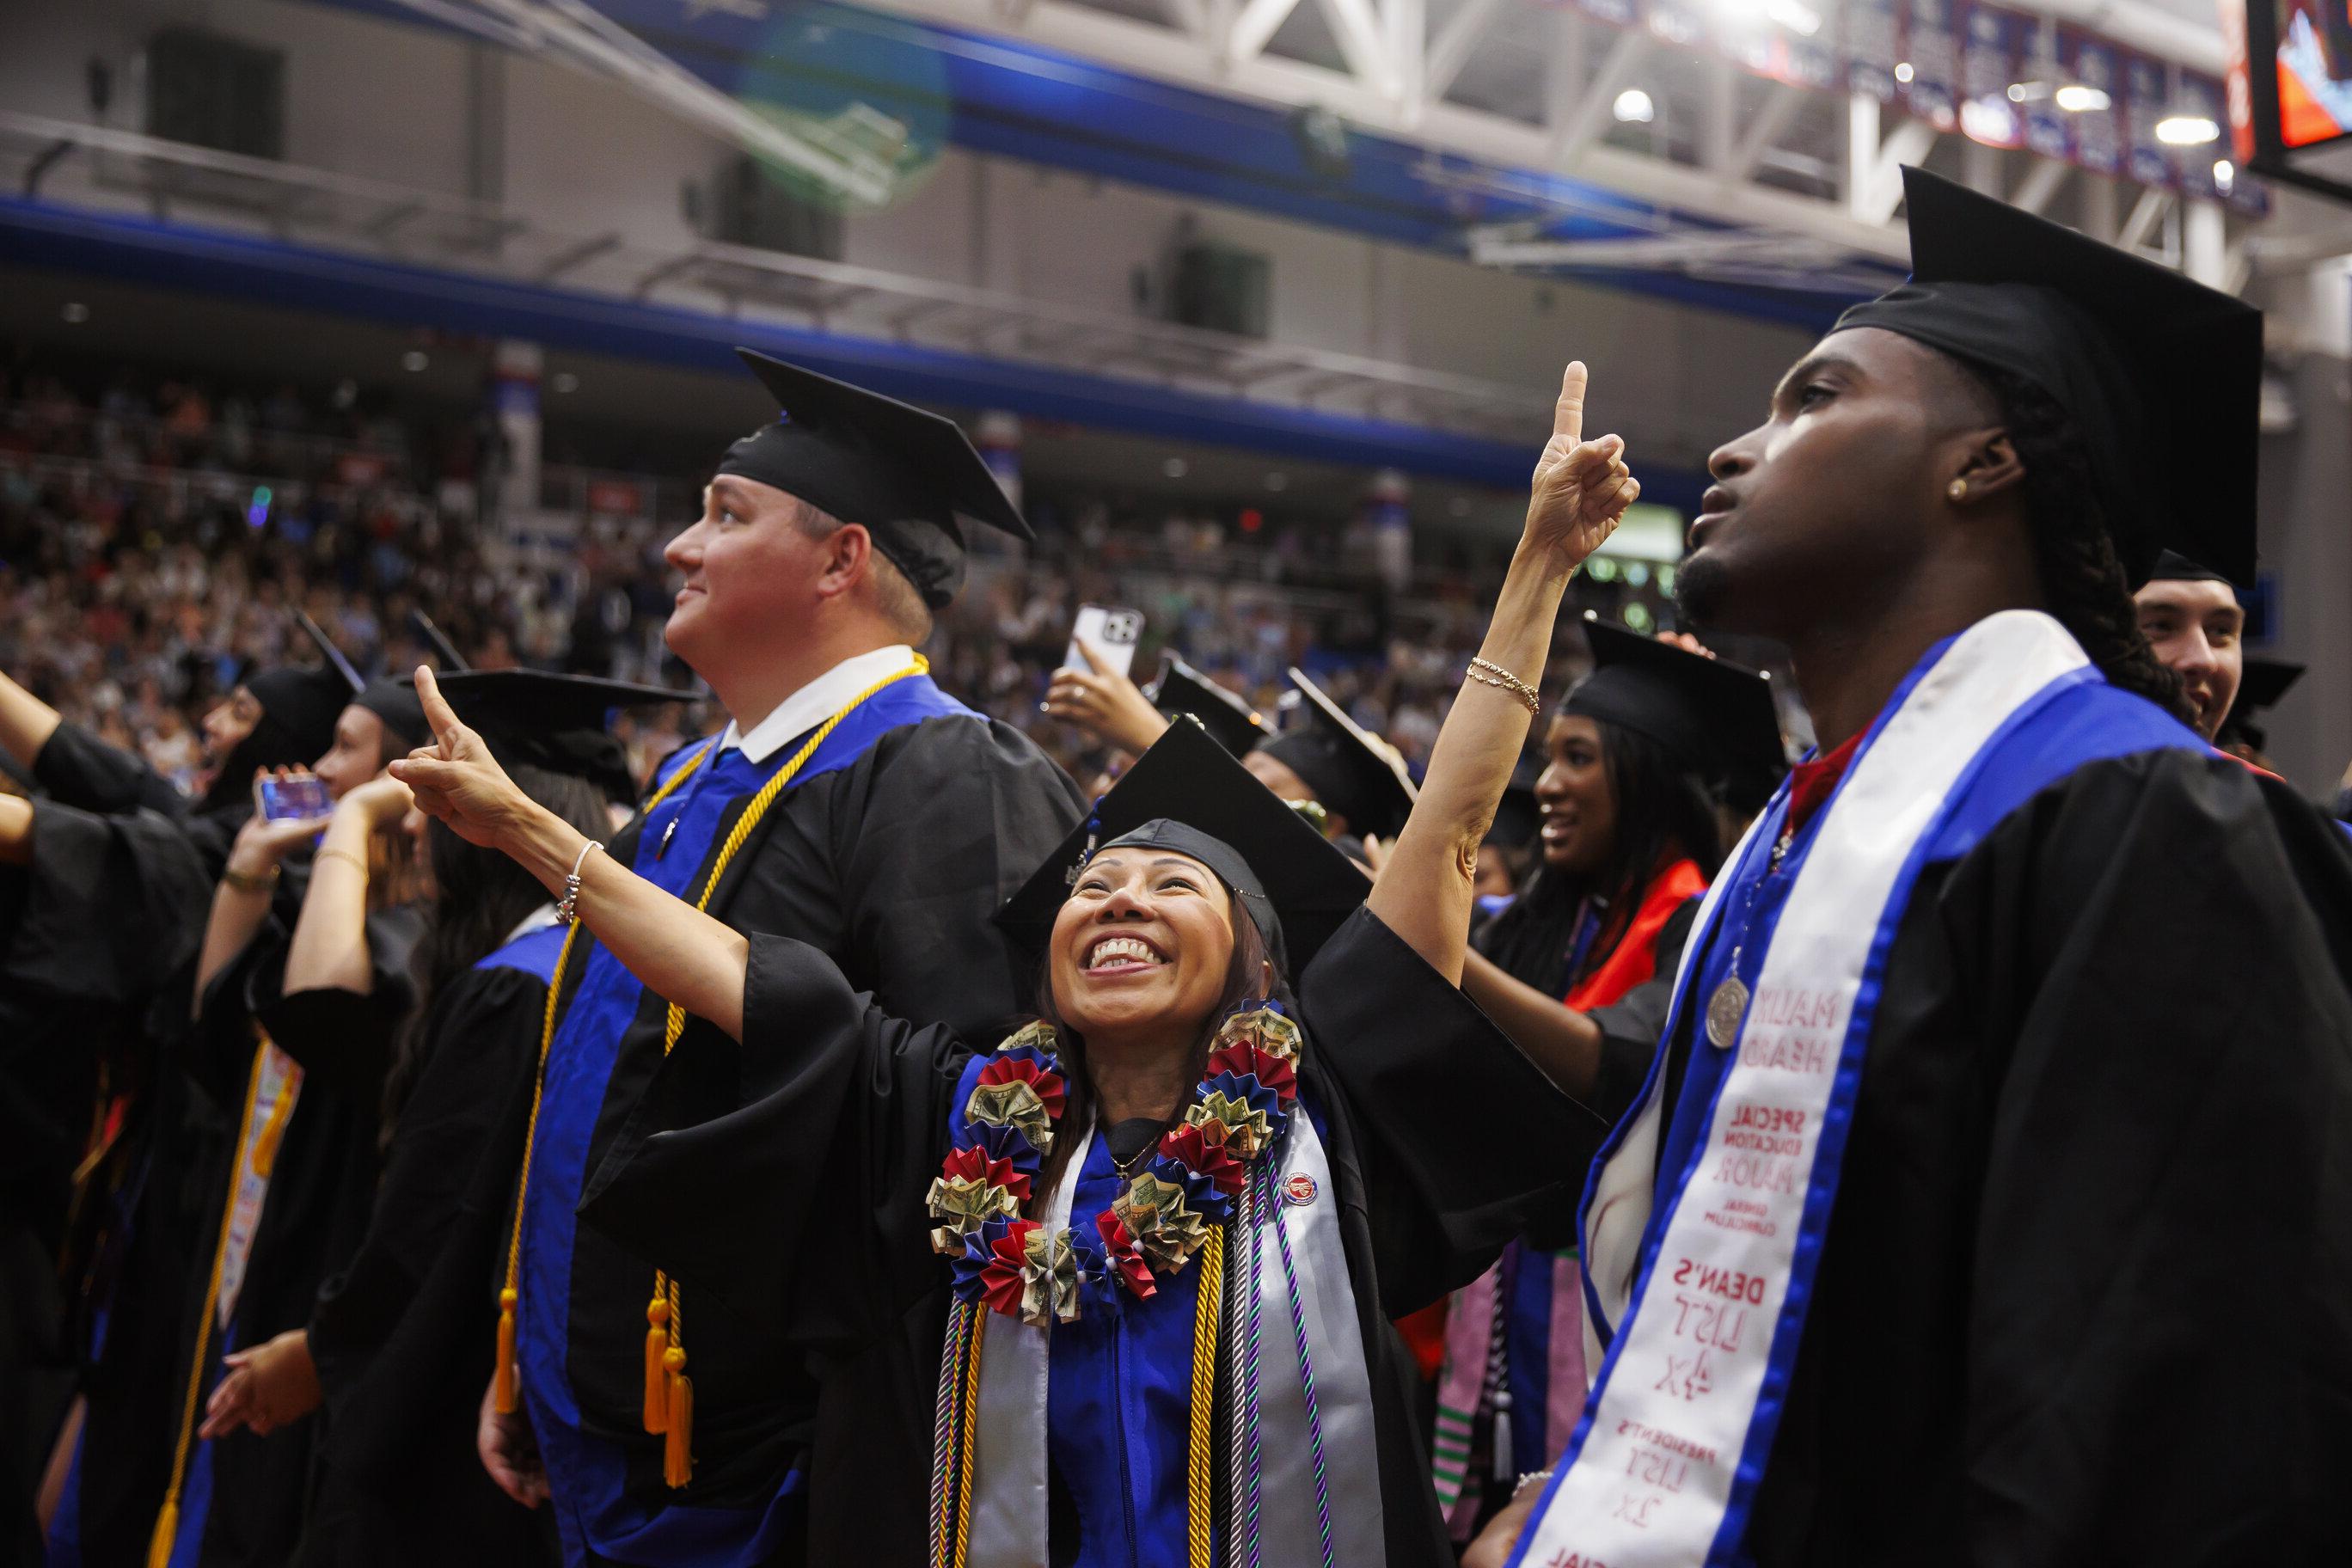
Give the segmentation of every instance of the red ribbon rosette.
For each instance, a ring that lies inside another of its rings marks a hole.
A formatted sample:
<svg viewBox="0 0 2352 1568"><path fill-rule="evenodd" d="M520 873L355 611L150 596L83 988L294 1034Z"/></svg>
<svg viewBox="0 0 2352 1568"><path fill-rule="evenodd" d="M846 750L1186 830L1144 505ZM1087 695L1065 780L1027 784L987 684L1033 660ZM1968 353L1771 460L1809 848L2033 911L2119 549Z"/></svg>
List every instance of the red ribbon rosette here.
<svg viewBox="0 0 2352 1568"><path fill-rule="evenodd" d="M1202 1126L1185 1123L1163 1135L1160 1146L1160 1154L1208 1180L1227 1197L1239 1197L1248 1181L1248 1168L1227 1152L1220 1138L1213 1141Z"/></svg>
<svg viewBox="0 0 2352 1568"><path fill-rule="evenodd" d="M1065 1105L1065 1081L1057 1072L1048 1069L1027 1054L1008 1052L992 1057L981 1069L974 1087L979 1088L1015 1081L1027 1083L1052 1119L1059 1120Z"/></svg>
<svg viewBox="0 0 2352 1568"><path fill-rule="evenodd" d="M1032 1195L1030 1178L1006 1159L992 1159L984 1149L971 1144L952 1149L943 1163L942 1176L950 1181L961 1180L982 1187L994 1186L1004 1188L1017 1202L1026 1203Z"/></svg>
<svg viewBox="0 0 2352 1568"><path fill-rule="evenodd" d="M1024 1293L1028 1233L1039 1228L1039 1222L1023 1219L1010 1222L993 1241L991 1259L979 1273L982 1300L990 1310L1011 1317L1021 1312Z"/></svg>
<svg viewBox="0 0 2352 1568"><path fill-rule="evenodd" d="M1156 1292L1156 1280L1137 1240L1111 1209L1105 1209L1097 1215L1097 1224L1104 1244L1107 1265L1130 1294L1139 1300L1150 1300Z"/></svg>
<svg viewBox="0 0 2352 1568"><path fill-rule="evenodd" d="M1261 1086L1275 1091L1286 1108L1295 1099L1297 1091L1297 1075L1290 1063L1253 1045L1244 1043L1223 1046L1210 1055L1206 1077L1212 1079L1222 1073L1254 1077Z"/></svg>

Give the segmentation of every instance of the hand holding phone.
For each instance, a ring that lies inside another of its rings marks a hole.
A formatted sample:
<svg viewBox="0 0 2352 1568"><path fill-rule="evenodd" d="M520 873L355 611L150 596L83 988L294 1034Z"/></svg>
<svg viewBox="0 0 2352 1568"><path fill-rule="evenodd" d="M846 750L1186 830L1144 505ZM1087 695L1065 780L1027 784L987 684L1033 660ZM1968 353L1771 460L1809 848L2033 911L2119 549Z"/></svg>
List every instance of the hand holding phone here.
<svg viewBox="0 0 2352 1568"><path fill-rule="evenodd" d="M288 772L265 775L256 781L256 812L267 822L313 820L330 816L333 807L323 782L308 772Z"/></svg>
<svg viewBox="0 0 2352 1568"><path fill-rule="evenodd" d="M1140 612L1088 604L1080 606L1063 662L1064 668L1129 676L1145 620ZM1080 651L1082 643L1092 651L1090 658Z"/></svg>

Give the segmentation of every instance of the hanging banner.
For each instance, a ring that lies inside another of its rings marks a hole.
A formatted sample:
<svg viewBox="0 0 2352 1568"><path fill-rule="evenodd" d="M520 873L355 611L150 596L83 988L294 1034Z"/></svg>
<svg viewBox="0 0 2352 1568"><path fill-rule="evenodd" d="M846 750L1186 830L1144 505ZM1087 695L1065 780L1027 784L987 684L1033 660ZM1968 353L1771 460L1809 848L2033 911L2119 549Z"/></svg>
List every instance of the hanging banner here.
<svg viewBox="0 0 2352 1568"><path fill-rule="evenodd" d="M2094 173L2112 176L2122 172L2125 159L2121 111L2124 100L2122 52L2119 47L2083 30L2062 25L2059 30L2061 61L2067 79L2109 95L2111 105L2109 109L2066 115L2073 135L2076 164Z"/></svg>
<svg viewBox="0 0 2352 1568"><path fill-rule="evenodd" d="M1890 104L1896 100L1900 89L1894 71L1901 59L1903 18L1901 0L1849 0L1843 8L1843 40L1847 60L1847 81L1851 89Z"/></svg>
<svg viewBox="0 0 2352 1568"><path fill-rule="evenodd" d="M2169 149L2158 137L2156 128L2169 113L2170 95L2167 68L2162 62L2134 53L2125 55L2124 122L2126 143L2126 173L2141 184L2178 188L2178 168Z"/></svg>
<svg viewBox="0 0 2352 1568"><path fill-rule="evenodd" d="M2032 17L2023 30L2019 79L2037 88L2023 103L2024 145L2038 155L2059 162L2078 163L2074 122L2081 117L2057 108L2055 87L2070 80L2059 54L2060 29L2054 22Z"/></svg>
<svg viewBox="0 0 2352 1568"><path fill-rule="evenodd" d="M1948 132L1957 127L1960 44L1952 0L1911 0L1906 39L1906 57L1914 75L1904 89L1905 102L1914 115Z"/></svg>
<svg viewBox="0 0 2352 1568"><path fill-rule="evenodd" d="M2024 37L2036 29L2033 18L1990 5L1970 2L1963 11L1960 125L1965 134L1982 144L2002 148L2018 148L2026 144L2024 98L2011 93L2030 79L2021 70Z"/></svg>

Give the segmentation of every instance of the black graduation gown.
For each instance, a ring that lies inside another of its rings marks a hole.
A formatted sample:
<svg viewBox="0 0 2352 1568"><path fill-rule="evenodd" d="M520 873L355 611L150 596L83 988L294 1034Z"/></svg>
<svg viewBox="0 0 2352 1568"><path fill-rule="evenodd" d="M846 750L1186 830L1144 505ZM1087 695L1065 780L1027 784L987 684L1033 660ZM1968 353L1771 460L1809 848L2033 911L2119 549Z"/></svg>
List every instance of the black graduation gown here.
<svg viewBox="0 0 2352 1568"><path fill-rule="evenodd" d="M225 803L209 807L192 800L138 756L101 740L76 724L61 721L35 759L32 773L35 783L55 799L97 814L126 814L146 808L177 824L205 864L208 884L217 879L237 830L252 814L249 795L235 793Z"/></svg>
<svg viewBox="0 0 2352 1568"><path fill-rule="evenodd" d="M170 1288L184 1269L181 1249L169 1226L136 1249L124 1220L148 1181L170 1187L173 1151L202 1136L204 1115L177 1093L148 1093L157 1065L152 1041L185 1023L187 993L212 887L202 862L175 821L144 806L106 815L57 797L36 804L28 866L0 869L0 1562L32 1531L29 1500L77 1366L90 1354L89 1308L131 1280L134 1291ZM110 1142L69 1229L74 1173L104 1112L121 1113L104 1125ZM129 1323L125 1346L136 1342L144 1301L127 1304L114 1321ZM163 1380L160 1367L124 1366L126 1385ZM161 1425L161 1399L148 1402L145 1425Z"/></svg>
<svg viewBox="0 0 2352 1568"><path fill-rule="evenodd" d="M170 1441L192 1371L202 1379L197 1415L223 1372L222 1356L308 1324L321 1283L350 1257L364 1229L376 1174L377 1102L367 1093L338 1092L343 1031L302 997L282 994L283 967L290 932L274 925L210 985L183 1066L230 1116L230 1135L194 1183L198 1227L180 1299ZM181 1530L190 1531L201 1499L205 1568L283 1563L296 1548L308 1500L319 1422L306 1419L263 1436L243 1432L207 1443L191 1440L181 1500ZM226 1335L204 1312L204 1298L236 1166L235 1119L244 1104L257 1043L257 1024L305 1070L304 1082L284 1127L250 1247L243 1281ZM380 1016L379 1034L394 1029L410 1004L409 958L422 925L417 910L400 907L366 917L373 986L363 1004Z"/></svg>
<svg viewBox="0 0 2352 1568"><path fill-rule="evenodd" d="M476 1453L477 1412L493 1368L503 1226L545 1007L546 981L528 969L499 964L464 970L436 994L410 1069L410 1085L384 1155L366 1231L345 1266L320 1287L309 1323L309 1348L325 1394L315 1494L299 1560L322 1568L429 1563L507 1568L545 1559L541 1520L507 1499L489 1479ZM379 1100L396 1031L353 993L313 991L285 999L345 1042L331 1088L361 1106Z"/></svg>
<svg viewBox="0 0 2352 1568"><path fill-rule="evenodd" d="M984 1037L1026 1007L1034 979L988 919L1081 820L1081 796L1065 773L1019 731L962 713L887 728L847 763L808 778L782 794L739 850L707 908L735 930L804 941L898 1013ZM646 1307L657 1258L582 1226L572 1237L564 1372L588 1435L623 1453L622 1499L651 1513L673 1506L750 1511L767 1509L803 1450L817 1389L801 1357L782 1345L772 1323L683 1301L695 1404L692 1481L672 1490L662 1478L663 1439L642 1429ZM594 1171L662 1064L667 1003L639 989L587 1136L583 1178ZM728 803L702 844L680 837L667 854L696 854L690 889L700 889L727 835L751 802L751 786ZM562 1006L570 1012L595 945L583 929L562 978ZM623 866L637 859L644 816L611 841L607 852ZM688 1019L679 1044L724 1039L703 1020ZM748 774L763 780L802 744L795 739ZM539 1148L549 1147L551 1108L541 1103ZM533 1191L547 1178L535 1155ZM697 787L690 778L670 800Z"/></svg>
<svg viewBox="0 0 2352 1568"><path fill-rule="evenodd" d="M2222 757L2167 750L2086 764L2008 815L1960 858L1925 867L1894 937L1812 1305L1746 1543L1760 1565L2323 1563L2352 1558L2352 863L2340 831L2281 784ZM1688 1026L1669 1044L1675 1079L1692 1047Z"/></svg>
<svg viewBox="0 0 2352 1568"><path fill-rule="evenodd" d="M809 1561L821 1563L920 1564L925 1559L933 1398L950 1293L948 1266L929 1249L926 1194L947 1148L949 1103L971 1047L951 1030L894 1020L815 952L795 942L754 938L746 993L745 1047L709 1034L671 1058L606 1160L582 1210L583 1222L644 1251L782 1344L801 1350L822 1389L811 1444ZM1330 1122L1326 1142L1370 1379L1391 1568L1454 1561L1430 1489L1414 1372L1388 1323L1469 1280L1492 1261L1531 1209L1571 1201L1594 1143L1590 1115L1559 1094L1475 1008L1369 911L1359 910L1308 967L1298 989L1312 1043L1303 1077Z"/></svg>

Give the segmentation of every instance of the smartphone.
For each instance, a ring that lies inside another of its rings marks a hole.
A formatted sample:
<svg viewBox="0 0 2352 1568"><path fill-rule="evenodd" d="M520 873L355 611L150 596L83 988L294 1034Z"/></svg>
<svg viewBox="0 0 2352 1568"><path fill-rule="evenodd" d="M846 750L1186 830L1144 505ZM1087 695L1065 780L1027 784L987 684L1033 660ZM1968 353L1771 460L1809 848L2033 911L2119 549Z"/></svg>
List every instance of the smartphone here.
<svg viewBox="0 0 2352 1568"><path fill-rule="evenodd" d="M328 815L333 809L323 783L314 775L301 774L284 779L266 777L258 784L259 809L266 821L277 821L315 818Z"/></svg>
<svg viewBox="0 0 2352 1568"><path fill-rule="evenodd" d="M1123 677L1129 675L1145 621L1139 611L1087 604L1079 608L1063 665L1070 669L1086 670L1088 667L1078 647L1082 640L1093 652L1097 661Z"/></svg>

